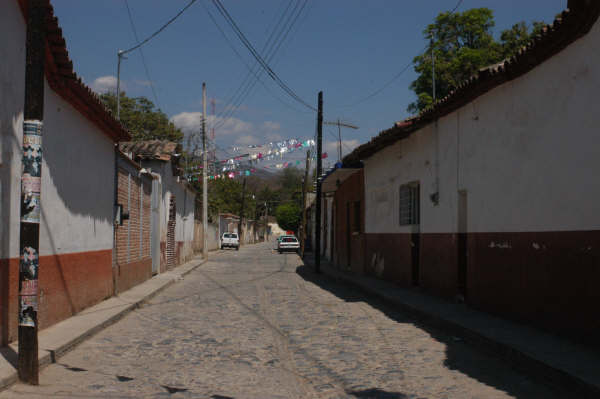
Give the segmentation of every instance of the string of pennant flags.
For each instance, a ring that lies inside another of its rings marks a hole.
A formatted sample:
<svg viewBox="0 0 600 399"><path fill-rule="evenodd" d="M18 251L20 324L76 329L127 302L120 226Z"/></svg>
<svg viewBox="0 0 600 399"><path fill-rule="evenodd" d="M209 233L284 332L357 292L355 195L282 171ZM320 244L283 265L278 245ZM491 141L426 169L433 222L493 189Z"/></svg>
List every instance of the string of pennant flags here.
<svg viewBox="0 0 600 399"><path fill-rule="evenodd" d="M316 142L312 139L301 140L299 139L288 139L277 142L271 142L260 145L250 145L247 147L232 147L234 152L240 152L246 148L254 150L247 153L216 161L209 163L209 169L219 171L208 176L208 180L223 179L228 178L232 179L241 176L250 176L257 171L252 166L261 162L270 161L277 159L283 159L283 157L296 151L313 148ZM201 172L194 172L194 170L203 170L203 165L195 165L188 168L189 172L187 175L188 181L199 181ZM283 169L295 165L301 165L301 160L278 163L270 166L265 164L263 168L268 168ZM329 154L323 153L321 158L327 158Z"/></svg>

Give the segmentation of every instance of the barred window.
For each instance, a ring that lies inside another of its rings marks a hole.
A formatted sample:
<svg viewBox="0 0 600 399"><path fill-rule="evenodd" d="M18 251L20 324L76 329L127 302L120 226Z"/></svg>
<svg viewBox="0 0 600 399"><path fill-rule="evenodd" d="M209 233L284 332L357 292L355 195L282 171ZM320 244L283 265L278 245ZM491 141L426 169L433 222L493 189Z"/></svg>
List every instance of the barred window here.
<svg viewBox="0 0 600 399"><path fill-rule="evenodd" d="M419 197L420 186L418 182L411 183L400 186L399 217L399 221L400 225L414 225L419 224L419 209L420 195Z"/></svg>

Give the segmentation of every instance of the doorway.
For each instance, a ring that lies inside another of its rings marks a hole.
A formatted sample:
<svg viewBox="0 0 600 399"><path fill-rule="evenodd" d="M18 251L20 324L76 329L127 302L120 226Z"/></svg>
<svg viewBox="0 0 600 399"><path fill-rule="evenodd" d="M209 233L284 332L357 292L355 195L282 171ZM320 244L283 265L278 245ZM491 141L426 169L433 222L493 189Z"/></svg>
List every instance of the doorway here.
<svg viewBox="0 0 600 399"><path fill-rule="evenodd" d="M458 193L458 227L457 248L458 252L457 257L457 270L458 274L457 279L458 287L458 293L466 302L467 294L467 278L468 256L467 222L468 199L466 190L460 190Z"/></svg>

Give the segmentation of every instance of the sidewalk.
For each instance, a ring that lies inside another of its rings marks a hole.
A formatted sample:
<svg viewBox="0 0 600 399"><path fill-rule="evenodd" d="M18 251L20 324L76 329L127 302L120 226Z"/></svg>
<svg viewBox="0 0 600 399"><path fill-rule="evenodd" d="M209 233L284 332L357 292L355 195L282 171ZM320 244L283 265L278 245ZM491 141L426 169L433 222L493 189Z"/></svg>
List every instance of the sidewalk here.
<svg viewBox="0 0 600 399"><path fill-rule="evenodd" d="M463 304L453 303L409 289L404 289L393 284L373 277L359 276L339 271L322 259L321 270L324 274L351 285L409 314L418 320L464 340L506 360L514 367L526 373L545 380L550 384L566 388L573 394L572 398L600 398L600 355L559 337L522 325L475 310ZM304 262L314 270L314 254L306 252Z"/></svg>
<svg viewBox="0 0 600 399"><path fill-rule="evenodd" d="M205 262L201 257L197 256L190 261L171 270L156 276L114 297L108 299L50 327L41 331L38 337L40 370L48 364L54 363L64 354L86 339L119 320L131 311L137 308L160 292L186 275ZM14 342L7 347L0 348L0 390L16 382L18 378L16 367L18 343Z"/></svg>

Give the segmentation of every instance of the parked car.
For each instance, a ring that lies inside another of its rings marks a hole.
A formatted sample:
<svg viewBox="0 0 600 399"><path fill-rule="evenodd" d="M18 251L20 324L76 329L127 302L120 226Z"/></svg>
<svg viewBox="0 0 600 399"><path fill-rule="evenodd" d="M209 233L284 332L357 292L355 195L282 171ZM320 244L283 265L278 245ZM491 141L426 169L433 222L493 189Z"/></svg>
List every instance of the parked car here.
<svg viewBox="0 0 600 399"><path fill-rule="evenodd" d="M279 253L290 251L297 252L300 250L300 244L298 240L295 236L289 235L285 235L287 236L283 236L279 237L281 238L279 242L278 243L278 248L277 248Z"/></svg>
<svg viewBox="0 0 600 399"><path fill-rule="evenodd" d="M221 240L221 249L223 249L226 247L234 248L239 251L239 238L237 233L233 233L227 232L223 234Z"/></svg>

